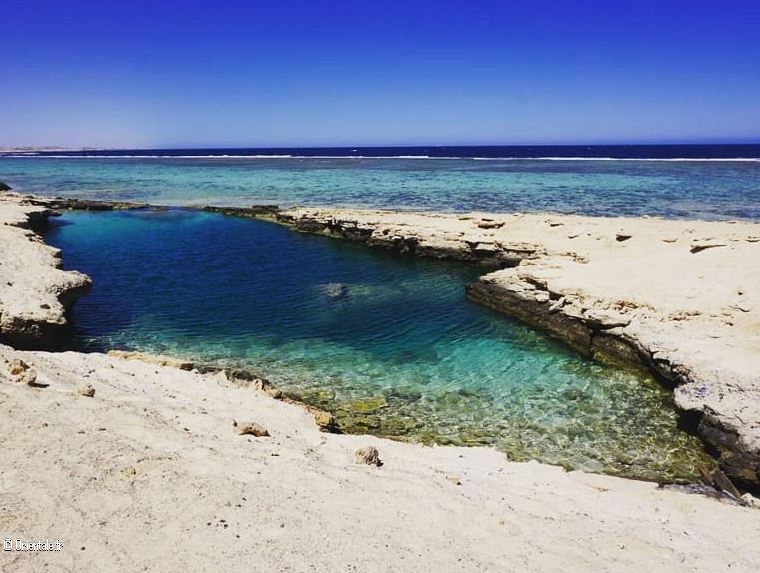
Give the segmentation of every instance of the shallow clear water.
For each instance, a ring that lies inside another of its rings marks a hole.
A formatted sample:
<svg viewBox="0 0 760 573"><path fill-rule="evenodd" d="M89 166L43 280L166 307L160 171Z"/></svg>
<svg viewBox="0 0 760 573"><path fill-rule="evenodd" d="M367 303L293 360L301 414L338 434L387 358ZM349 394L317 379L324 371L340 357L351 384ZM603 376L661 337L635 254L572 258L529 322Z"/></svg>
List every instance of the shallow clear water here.
<svg viewBox="0 0 760 573"><path fill-rule="evenodd" d="M548 211L598 215L650 215L712 219L741 218L760 219L760 161L679 161L513 160L356 158L100 158L0 157L0 179L25 192L102 199L147 201L162 204L207 204L243 206L258 203L317 205L340 205L456 211L482 210L495 211Z"/></svg>
<svg viewBox="0 0 760 573"><path fill-rule="evenodd" d="M428 443L492 444L517 460L536 459L570 467L659 480L695 480L697 463L709 463L697 439L677 429L677 418L668 393L642 375L606 368L582 358L535 331L466 300L463 285L477 276L472 269L461 265L406 258L323 237L298 234L272 224L192 211L171 210L121 213L67 213L52 225L46 240L63 249L65 266L86 272L95 280L92 292L75 303L71 316L79 343L90 348L125 347L247 367L268 377L278 386L335 413L344 429L402 436Z"/></svg>

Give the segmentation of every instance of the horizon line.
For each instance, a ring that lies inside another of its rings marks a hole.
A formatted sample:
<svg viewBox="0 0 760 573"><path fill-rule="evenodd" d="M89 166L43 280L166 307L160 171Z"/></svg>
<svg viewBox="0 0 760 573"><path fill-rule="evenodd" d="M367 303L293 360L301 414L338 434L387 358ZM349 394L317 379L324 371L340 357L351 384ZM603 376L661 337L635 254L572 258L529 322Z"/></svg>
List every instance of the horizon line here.
<svg viewBox="0 0 760 573"><path fill-rule="evenodd" d="M0 146L0 153L19 151L62 151L66 152L87 151L105 151L122 150L145 151L190 150L228 150L232 149L255 150L301 149L306 150L333 149L343 149L410 148L457 148L508 147L636 147L659 146L713 146L717 145L740 146L751 146L760 145L760 139L752 141L721 141L681 142L675 141L659 142L571 143L496 143L442 144L438 143L418 144L358 144L278 145L199 145L177 146L165 145L153 147L106 146L102 147L96 146L27 145L16 146L12 145Z"/></svg>

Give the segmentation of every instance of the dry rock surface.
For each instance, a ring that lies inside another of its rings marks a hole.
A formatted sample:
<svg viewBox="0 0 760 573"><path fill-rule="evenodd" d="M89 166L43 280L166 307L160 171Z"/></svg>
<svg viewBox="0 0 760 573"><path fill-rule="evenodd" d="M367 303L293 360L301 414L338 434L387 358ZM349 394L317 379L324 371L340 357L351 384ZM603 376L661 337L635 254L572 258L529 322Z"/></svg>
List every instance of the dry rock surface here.
<svg viewBox="0 0 760 573"><path fill-rule="evenodd" d="M339 209L278 209L268 206L224 212L273 220L302 231L325 234L403 253L475 262L493 271L468 287L468 294L474 299L527 322L563 340L584 354L604 361L644 367L674 388L677 406L698 416L701 435L720 451L722 469L738 481L760 486L760 225L748 222L718 222L667 220L651 218L607 218L538 214L448 214Z"/></svg>
<svg viewBox="0 0 760 573"><path fill-rule="evenodd" d="M253 422L249 422L239 423L235 420L232 425L236 428L239 435L251 435L255 437L269 437L270 435L267 429L260 424Z"/></svg>
<svg viewBox="0 0 760 573"><path fill-rule="evenodd" d="M0 342L10 343L18 347L50 347L59 341L60 329L65 323L64 311L77 295L90 285L90 278L78 272L61 270L60 251L45 244L35 231L38 226L43 225L52 212L48 207L31 205L29 198L11 193L0 193Z"/></svg>
<svg viewBox="0 0 760 573"><path fill-rule="evenodd" d="M193 362L186 360L169 356L161 355L154 355L136 351L114 350L108 350L108 355L129 360L137 360L160 366L168 366L184 370L192 370L194 366Z"/></svg>
<svg viewBox="0 0 760 573"><path fill-rule="evenodd" d="M355 451L355 462L361 464L370 465L379 467L383 465L380 459L379 453L376 447L372 446L366 446Z"/></svg>

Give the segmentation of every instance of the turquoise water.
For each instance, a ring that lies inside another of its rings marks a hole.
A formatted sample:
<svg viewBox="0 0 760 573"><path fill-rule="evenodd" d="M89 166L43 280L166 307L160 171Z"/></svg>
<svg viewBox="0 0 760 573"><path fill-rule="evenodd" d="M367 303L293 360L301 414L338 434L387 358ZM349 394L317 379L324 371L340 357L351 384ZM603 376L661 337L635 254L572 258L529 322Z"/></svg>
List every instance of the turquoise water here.
<svg viewBox="0 0 760 573"><path fill-rule="evenodd" d="M607 368L584 359L549 338L465 299L463 285L477 276L471 268L462 265L406 258L323 237L299 234L269 223L177 209L165 211L90 214L69 212L54 222L45 239L62 249L65 266L87 272L95 282L91 293L77 301L71 313L77 342L85 348L128 348L190 357L227 366L242 366L268 376L276 385L306 401L334 412L344 430L401 436L426 443L491 444L517 460L536 459L569 467L649 479L687 481L697 478L696 464L709 462L697 439L677 429L677 418L668 393L651 380L634 373Z"/></svg>
<svg viewBox="0 0 760 573"><path fill-rule="evenodd" d="M257 203L320 205L340 205L456 211L480 210L501 211L547 211L602 215L649 215L711 219L760 218L760 161L688 161L514 160L354 158L95 158L26 158L0 157L0 178L19 190L37 193L103 199L133 200L172 205L206 204L242 206Z"/></svg>

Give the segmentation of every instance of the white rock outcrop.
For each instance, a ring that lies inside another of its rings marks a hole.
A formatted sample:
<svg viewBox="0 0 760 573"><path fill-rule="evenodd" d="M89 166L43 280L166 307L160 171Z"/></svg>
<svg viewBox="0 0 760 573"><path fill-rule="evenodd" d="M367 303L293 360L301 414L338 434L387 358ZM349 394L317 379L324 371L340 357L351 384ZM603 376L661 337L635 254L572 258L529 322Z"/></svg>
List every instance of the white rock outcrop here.
<svg viewBox="0 0 760 573"><path fill-rule="evenodd" d="M60 342L60 331L65 323L65 309L76 297L90 286L90 278L80 272L62 270L59 250L47 245L35 231L54 213L48 207L31 205L23 196L10 193L0 193L0 286L0 341L26 348L51 348Z"/></svg>

